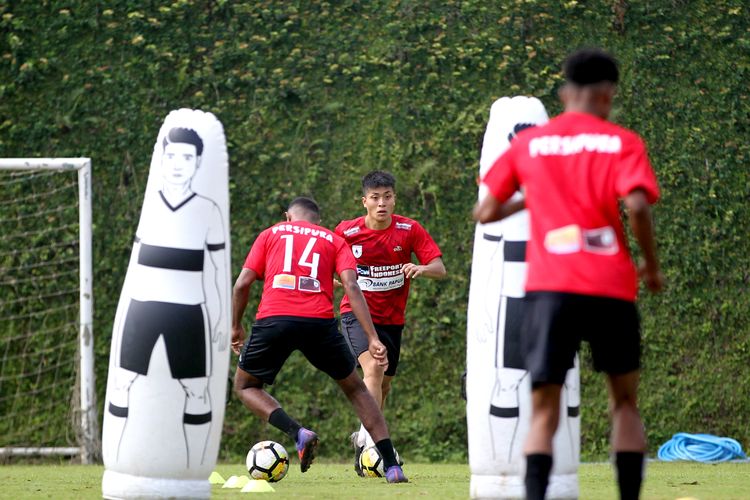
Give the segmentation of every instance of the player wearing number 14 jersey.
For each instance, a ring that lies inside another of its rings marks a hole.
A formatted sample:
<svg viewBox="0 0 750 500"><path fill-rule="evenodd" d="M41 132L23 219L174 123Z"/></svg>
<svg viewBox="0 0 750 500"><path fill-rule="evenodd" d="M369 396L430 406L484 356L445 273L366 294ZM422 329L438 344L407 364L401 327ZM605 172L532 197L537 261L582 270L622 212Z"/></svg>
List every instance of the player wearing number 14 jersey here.
<svg viewBox="0 0 750 500"><path fill-rule="evenodd" d="M318 225L320 218L318 205L310 198L297 198L289 205L286 222L279 223L263 231L254 242L233 290L232 335L232 349L240 356L234 382L235 391L245 406L295 441L302 472L306 472L312 462L319 440L317 434L303 427L288 415L274 398L263 389L264 384L271 384L288 357L294 350L300 350L314 366L334 378L354 407L357 414L375 439L386 469L386 478L389 483L407 482L406 478L396 460L386 424L378 404L368 391L355 369L355 361L339 331L333 312L333 275L338 274L350 300L353 312L364 327L368 341L368 351L378 364L387 364L386 348L378 339L364 298L356 280L354 257L342 238ZM240 351L245 337L242 319L248 300L250 286L257 278L264 281L263 293L251 334Z"/></svg>
<svg viewBox="0 0 750 500"><path fill-rule="evenodd" d="M382 409L398 365L405 312L411 279L421 277L440 279L446 275L440 249L426 230L416 221L393 213L396 201L394 177L388 173L374 170L362 178L363 197L362 202L368 214L358 218L341 222L336 228L336 233L344 237L357 260L357 280L367 302L380 341L388 348L388 366L384 367L373 359L367 348L367 339L361 324L352 312L352 305L348 296L344 297L340 306L343 331L363 370L365 384L378 402ZM359 463L359 455L364 447L372 444L363 425L360 431L352 434L351 438L355 453L355 472L363 476ZM412 264L412 254L416 255L420 264Z"/></svg>

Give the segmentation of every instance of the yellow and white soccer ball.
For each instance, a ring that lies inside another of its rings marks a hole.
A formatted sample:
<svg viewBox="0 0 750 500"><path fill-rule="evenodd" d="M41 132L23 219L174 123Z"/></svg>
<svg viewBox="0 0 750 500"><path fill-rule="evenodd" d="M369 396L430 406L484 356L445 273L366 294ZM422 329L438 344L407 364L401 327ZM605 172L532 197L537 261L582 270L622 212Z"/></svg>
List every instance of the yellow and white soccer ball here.
<svg viewBox="0 0 750 500"><path fill-rule="evenodd" d="M289 457L287 452L282 445L273 441L261 441L253 446L249 451L246 458L246 464L248 472L253 479L265 480L269 482L277 482L284 478L289 468Z"/></svg>
<svg viewBox="0 0 750 500"><path fill-rule="evenodd" d="M360 465L363 472L366 477L383 477L385 474L382 457L375 446L368 446L370 447L365 447L360 456Z"/></svg>
<svg viewBox="0 0 750 500"><path fill-rule="evenodd" d="M359 463L365 477L384 477L385 475L384 465L382 457L376 446L372 445L364 448L359 458ZM404 465L398 452L394 449L394 454L396 461L399 465Z"/></svg>

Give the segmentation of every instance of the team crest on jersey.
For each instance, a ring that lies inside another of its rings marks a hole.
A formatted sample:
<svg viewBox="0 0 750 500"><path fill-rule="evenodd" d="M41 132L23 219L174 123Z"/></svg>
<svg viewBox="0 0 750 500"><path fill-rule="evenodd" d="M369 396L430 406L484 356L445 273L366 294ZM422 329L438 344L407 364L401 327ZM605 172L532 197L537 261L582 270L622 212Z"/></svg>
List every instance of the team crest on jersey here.
<svg viewBox="0 0 750 500"><path fill-rule="evenodd" d="M362 255L362 245L353 245L352 248L353 256L354 254L355 258L360 258Z"/></svg>

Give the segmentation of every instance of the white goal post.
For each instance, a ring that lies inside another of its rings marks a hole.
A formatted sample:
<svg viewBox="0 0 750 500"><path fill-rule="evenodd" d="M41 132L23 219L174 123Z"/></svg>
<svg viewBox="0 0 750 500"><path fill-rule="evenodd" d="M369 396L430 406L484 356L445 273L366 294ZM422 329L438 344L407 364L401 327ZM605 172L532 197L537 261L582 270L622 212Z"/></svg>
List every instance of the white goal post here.
<svg viewBox="0 0 750 500"><path fill-rule="evenodd" d="M96 400L94 365L93 330L92 211L91 184L91 158L0 158L0 170L57 171L77 171L78 180L79 272L79 324L78 355L80 363L77 376L80 392L79 396L80 406L73 412L76 416L80 415L80 421L76 425L81 427L76 431L78 447L49 447L42 444L35 446L9 446L0 448L0 456L61 455L80 455L81 462L85 464L97 461L100 454Z"/></svg>

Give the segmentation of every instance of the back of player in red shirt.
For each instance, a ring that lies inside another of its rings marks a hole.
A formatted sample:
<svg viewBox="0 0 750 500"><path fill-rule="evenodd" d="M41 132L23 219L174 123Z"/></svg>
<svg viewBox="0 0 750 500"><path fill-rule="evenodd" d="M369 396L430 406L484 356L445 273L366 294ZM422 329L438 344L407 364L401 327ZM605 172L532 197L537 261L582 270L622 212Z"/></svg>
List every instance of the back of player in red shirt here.
<svg viewBox="0 0 750 500"><path fill-rule="evenodd" d="M637 134L591 114L576 112L566 112L540 127L528 129L520 134L507 152L498 159L482 181L497 200L507 199L523 185L527 206L535 207L531 214L531 236L528 246L527 259L529 266L526 291L557 291L602 296L635 301L637 288L637 275L628 251L628 246L621 221L618 200L638 187L645 192L650 204L658 200L659 192L643 141Z"/></svg>
<svg viewBox="0 0 750 500"><path fill-rule="evenodd" d="M306 221L281 222L261 232L251 248L243 267L255 271L259 277L264 279L263 295L255 319L273 316L291 316L317 318L333 318L333 272L340 274L344 269L356 269L356 261L343 239L329 230Z"/></svg>
<svg viewBox="0 0 750 500"><path fill-rule="evenodd" d="M607 373L613 431L611 438L620 498L638 498L645 464L646 438L636 401L640 375L641 328L636 305L637 279L620 219L619 200L628 211L628 220L641 251L642 262L638 271L650 291L660 291L663 281L656 251L651 210L660 193L642 140L633 132L608 122L620 72L614 57L599 49L581 49L568 56L563 66L565 85L558 91L566 112L542 126L521 132L508 150L499 158L483 180L490 192L474 208L474 218L483 224L503 218L524 206L507 200L521 187L530 216L531 236L527 248L528 273L522 323L522 353L532 388L533 409L523 452L526 456L525 490L527 499L545 498L553 461L553 438L557 428L563 385L582 341L587 341L595 370Z"/></svg>
<svg viewBox="0 0 750 500"><path fill-rule="evenodd" d="M362 323L367 339L367 350L376 362L384 367L388 364L386 347L379 340L364 298L357 284L354 258L343 239L319 225L320 210L315 200L299 196L291 202L286 213L287 222L274 225L261 233L254 243L233 288L232 303L232 349L239 357L234 383L235 391L246 407L293 440L300 460L301 471L306 472L314 459L319 441L318 435L295 420L263 389L264 384L272 384L291 353L296 350L300 351L310 363L336 381L375 440L374 444L383 459L386 481L392 483L408 481L397 461L382 412L355 369L355 361L333 315L333 274L338 274L346 294L350 296L355 317ZM263 294L250 336L246 340L242 319L248 300L250 286L258 277L264 280Z"/></svg>
<svg viewBox="0 0 750 500"><path fill-rule="evenodd" d="M343 236L357 259L356 267L359 285L366 299L374 323L386 325L403 325L405 320L405 312L411 280L406 279L402 269L403 265L411 262L411 256L413 252L421 264L426 264L442 255L440 249L426 230L416 221L393 213L390 225L384 229L369 229L365 223L365 216L340 222L335 230L337 234ZM340 306L341 314L352 311L348 296L344 295Z"/></svg>

